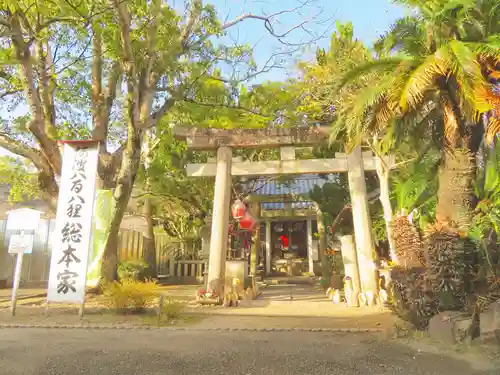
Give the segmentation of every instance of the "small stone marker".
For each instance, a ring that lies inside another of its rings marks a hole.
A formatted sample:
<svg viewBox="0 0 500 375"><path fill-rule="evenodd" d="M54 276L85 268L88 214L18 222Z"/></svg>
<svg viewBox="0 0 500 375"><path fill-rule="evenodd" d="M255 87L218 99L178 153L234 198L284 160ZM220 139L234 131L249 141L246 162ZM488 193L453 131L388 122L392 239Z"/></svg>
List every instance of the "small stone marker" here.
<svg viewBox="0 0 500 375"><path fill-rule="evenodd" d="M480 337L482 341L489 341L493 340L500 343L500 300L498 300L489 306L490 307L480 314Z"/></svg>
<svg viewBox="0 0 500 375"><path fill-rule="evenodd" d="M375 302L375 297L373 292L371 291L369 291L365 293L366 297L367 305L370 307L374 306Z"/></svg>
<svg viewBox="0 0 500 375"><path fill-rule="evenodd" d="M337 289L335 289L332 296L332 302L335 304L339 304L341 299L340 296L340 291Z"/></svg>
<svg viewBox="0 0 500 375"><path fill-rule="evenodd" d="M357 296L354 296L353 285L352 280L350 277L346 277L344 281L344 289L346 302L347 306L351 307L358 306Z"/></svg>
<svg viewBox="0 0 500 375"><path fill-rule="evenodd" d="M248 307L252 305L253 295L253 293L251 289L249 288L244 292L243 297L241 303L242 306Z"/></svg>

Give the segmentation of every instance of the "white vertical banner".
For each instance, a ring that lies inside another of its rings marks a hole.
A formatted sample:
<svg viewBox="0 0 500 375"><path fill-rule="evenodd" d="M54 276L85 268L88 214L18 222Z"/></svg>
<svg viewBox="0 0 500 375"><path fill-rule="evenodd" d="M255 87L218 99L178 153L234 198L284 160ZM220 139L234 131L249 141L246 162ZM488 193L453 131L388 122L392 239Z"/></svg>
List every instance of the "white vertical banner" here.
<svg viewBox="0 0 500 375"><path fill-rule="evenodd" d="M89 251L91 244L92 221L95 195L98 154L97 143L87 148L75 148L66 143L63 150L63 159L57 207L55 235L52 249L48 289L47 302L63 302L84 303L85 289Z"/></svg>

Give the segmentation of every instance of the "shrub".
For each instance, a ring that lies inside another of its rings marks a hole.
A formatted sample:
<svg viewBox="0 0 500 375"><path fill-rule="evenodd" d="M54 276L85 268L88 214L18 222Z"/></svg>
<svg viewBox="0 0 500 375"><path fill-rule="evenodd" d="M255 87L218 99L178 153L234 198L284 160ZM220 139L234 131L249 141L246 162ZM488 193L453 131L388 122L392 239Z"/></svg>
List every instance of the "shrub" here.
<svg viewBox="0 0 500 375"><path fill-rule="evenodd" d="M128 261L123 261L119 263L117 271L119 280L124 280L131 279L135 280L142 281L146 280L147 275L149 266L147 263L141 260L126 260Z"/></svg>
<svg viewBox="0 0 500 375"><path fill-rule="evenodd" d="M108 307L121 311L125 310L135 312L140 312L152 304L158 295L158 287L156 281L152 280L147 280L143 282L128 278L130 279L124 279L119 282L115 281L103 286L104 301Z"/></svg>
<svg viewBox="0 0 500 375"><path fill-rule="evenodd" d="M329 286L330 288L330 280L325 277L322 277L319 282L321 287L326 290Z"/></svg>
<svg viewBox="0 0 500 375"><path fill-rule="evenodd" d="M184 309L184 304L177 301L175 301L169 298L165 298L162 309L160 313L161 320L163 321L167 320L168 321L176 320L176 319L180 318L181 314Z"/></svg>

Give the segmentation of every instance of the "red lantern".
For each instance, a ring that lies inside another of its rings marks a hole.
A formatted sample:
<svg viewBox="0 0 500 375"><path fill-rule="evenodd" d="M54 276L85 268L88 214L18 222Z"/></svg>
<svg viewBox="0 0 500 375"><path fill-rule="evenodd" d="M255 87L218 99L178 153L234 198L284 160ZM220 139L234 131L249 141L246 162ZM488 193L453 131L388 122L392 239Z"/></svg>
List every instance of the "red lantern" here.
<svg viewBox="0 0 500 375"><path fill-rule="evenodd" d="M245 230L252 231L256 223L254 219L251 214L247 213L246 212L239 222L240 228Z"/></svg>
<svg viewBox="0 0 500 375"><path fill-rule="evenodd" d="M237 220L242 219L245 215L247 211L246 206L242 201L238 200L236 200L233 205L231 210L233 218Z"/></svg>

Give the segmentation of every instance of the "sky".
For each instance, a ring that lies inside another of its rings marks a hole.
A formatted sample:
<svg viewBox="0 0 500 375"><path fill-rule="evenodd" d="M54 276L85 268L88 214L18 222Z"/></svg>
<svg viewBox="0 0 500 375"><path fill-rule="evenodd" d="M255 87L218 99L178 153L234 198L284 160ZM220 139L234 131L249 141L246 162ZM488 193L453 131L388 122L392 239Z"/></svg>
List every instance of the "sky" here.
<svg viewBox="0 0 500 375"><path fill-rule="evenodd" d="M355 36L369 45L380 35L397 19L405 14L405 10L393 4L388 0L238 0L207 0L213 4L222 20L232 20L241 15L249 13L260 15L265 14L269 15L275 13L295 8L305 1L309 1L308 5L292 12L287 12L273 18L276 33L283 33L293 27L305 21L304 30L298 28L283 39L287 43L300 45L296 47L282 44L265 29L263 20L246 20L229 29L225 42L231 42L239 44L248 44L253 46L254 56L261 70L269 57L276 53L285 53L296 50L292 56L285 54L279 56L285 60L278 63L286 69L274 69L264 74L257 75L250 83L254 84L267 80L281 81L287 78L289 72L293 72L297 59L305 60L313 57L317 47L328 48L330 37L336 21L353 23ZM183 7L184 0L171 0L174 4L174 8ZM7 153L0 147L0 156ZM315 43L306 44L312 40Z"/></svg>
<svg viewBox="0 0 500 375"><path fill-rule="evenodd" d="M294 58L306 59L314 57L317 46L328 48L330 37L336 21L353 23L355 36L369 45L388 29L393 22L404 15L407 10L397 6L389 0L309 0L309 4L293 12L284 13L272 19L278 22L275 27L277 32L284 32L306 20L305 28L316 36L324 36L308 46L304 45L294 54ZM247 43L255 47L253 55L262 67L272 54L278 51L289 51L291 47L283 45L265 29L263 20L246 20L229 29L229 38L243 44ZM221 19L231 20L243 14L250 13L261 15L265 14L269 15L278 12L295 8L306 0L210 0L217 10ZM318 38L309 36L305 30L298 29L286 37L285 42L301 44ZM256 78L257 81L268 80L283 80L287 75L283 69L275 69L270 72ZM286 58L285 64L289 71L293 70L296 64L293 58Z"/></svg>

